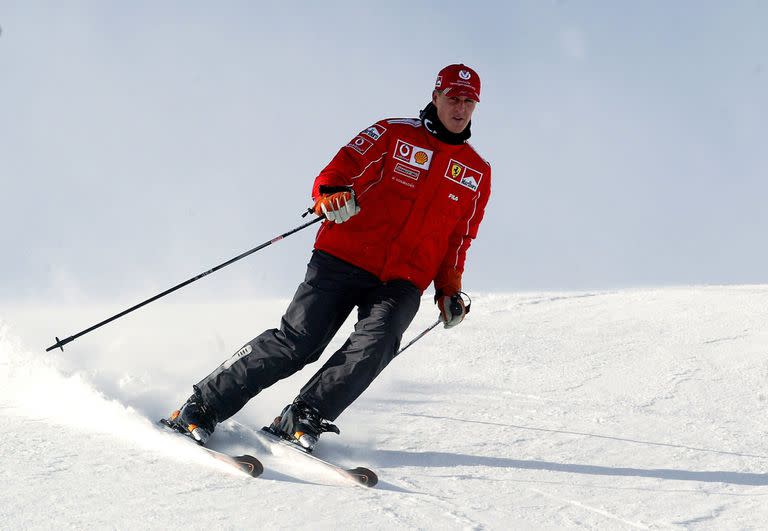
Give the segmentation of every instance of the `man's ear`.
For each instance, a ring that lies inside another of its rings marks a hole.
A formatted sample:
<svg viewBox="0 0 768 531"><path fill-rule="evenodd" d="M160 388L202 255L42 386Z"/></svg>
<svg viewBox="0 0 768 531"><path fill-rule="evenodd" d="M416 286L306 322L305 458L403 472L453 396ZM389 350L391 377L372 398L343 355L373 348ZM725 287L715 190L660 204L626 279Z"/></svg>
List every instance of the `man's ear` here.
<svg viewBox="0 0 768 531"><path fill-rule="evenodd" d="M433 90L432 97L432 103L435 104L436 104L437 99L438 95L438 91L437 90Z"/></svg>

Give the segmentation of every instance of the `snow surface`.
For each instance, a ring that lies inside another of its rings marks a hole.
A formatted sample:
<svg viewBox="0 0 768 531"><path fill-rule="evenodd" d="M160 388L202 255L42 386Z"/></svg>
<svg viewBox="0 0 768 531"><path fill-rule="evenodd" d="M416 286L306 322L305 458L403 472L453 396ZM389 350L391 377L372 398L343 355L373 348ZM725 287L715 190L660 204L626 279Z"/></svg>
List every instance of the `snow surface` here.
<svg viewBox="0 0 768 531"><path fill-rule="evenodd" d="M228 468L182 439L159 432L152 424L188 397L190 387L253 336L277 323L287 300L215 303L158 303L71 343L64 352L44 353L55 335L66 337L137 301L57 307L28 304L5 305L0 315L0 527L10 529L94 528L145 529L337 528L474 529L585 528L616 529L756 529L768 527L768 449L765 444L768 391L768 285L624 290L608 292L492 294L477 295L467 321L453 330L435 329L390 365L366 393L338 419L342 436L324 435L316 454L349 465L367 465L378 472L381 484L375 489L346 485L338 476L303 462L257 453L268 467L262 479L253 480ZM313 373L312 366L258 395L234 419L256 428L269 421ZM248 433L227 422L216 433L211 446L230 452L257 451ZM435 320L435 309L427 296L406 341Z"/></svg>

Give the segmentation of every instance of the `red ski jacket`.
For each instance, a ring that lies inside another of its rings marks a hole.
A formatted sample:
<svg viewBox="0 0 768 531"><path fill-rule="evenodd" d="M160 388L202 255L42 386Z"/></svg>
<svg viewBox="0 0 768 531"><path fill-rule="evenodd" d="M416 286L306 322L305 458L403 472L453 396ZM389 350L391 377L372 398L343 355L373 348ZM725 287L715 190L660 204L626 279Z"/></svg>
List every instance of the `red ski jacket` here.
<svg viewBox="0 0 768 531"><path fill-rule="evenodd" d="M372 273L382 280L407 279L423 292L435 278L437 288L442 288L440 279L459 278L463 272L466 254L472 240L476 237L491 190L491 167L468 143L453 145L442 142L429 132L418 119L397 118L381 120L363 131L339 151L315 180L312 197L317 201L320 186L353 186L361 211L343 224L324 221L317 234L315 248L323 251Z"/></svg>

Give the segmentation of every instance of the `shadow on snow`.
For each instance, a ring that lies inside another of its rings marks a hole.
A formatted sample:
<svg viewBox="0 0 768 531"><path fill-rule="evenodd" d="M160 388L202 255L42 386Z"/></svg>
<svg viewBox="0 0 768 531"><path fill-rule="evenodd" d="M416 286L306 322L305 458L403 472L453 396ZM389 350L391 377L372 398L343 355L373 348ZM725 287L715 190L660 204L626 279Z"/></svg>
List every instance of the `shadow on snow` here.
<svg viewBox="0 0 768 531"><path fill-rule="evenodd" d="M372 452L369 459L370 463L383 467L408 466L437 467L468 466L482 466L529 470L538 470L590 475L657 478L671 480L724 483L739 485L760 486L768 485L768 474L745 473L722 471L705 471L701 472L670 469L645 469L548 462L549 461L521 460L439 452L414 452L378 450Z"/></svg>
<svg viewBox="0 0 768 531"><path fill-rule="evenodd" d="M438 452L413 452L377 450L369 458L378 460L378 465L383 467L404 466L446 467L453 466L486 466L500 468L509 468L605 476L643 477L673 480L724 483L739 485L758 486L768 485L768 474L749 473L722 471L694 471L670 469L647 469L563 463L469 455ZM489 422L419 414L405 414L405 415L480 424L510 427L520 429L601 438L639 444L670 447L746 457L767 458L766 456L699 448L667 443L660 443L578 432L519 426Z"/></svg>

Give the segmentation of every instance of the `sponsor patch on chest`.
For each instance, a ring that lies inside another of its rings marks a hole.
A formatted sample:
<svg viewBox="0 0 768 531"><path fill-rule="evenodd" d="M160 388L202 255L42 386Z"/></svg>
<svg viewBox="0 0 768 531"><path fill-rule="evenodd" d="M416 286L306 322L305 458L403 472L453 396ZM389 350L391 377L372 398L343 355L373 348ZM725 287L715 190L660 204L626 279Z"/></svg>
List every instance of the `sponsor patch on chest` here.
<svg viewBox="0 0 768 531"><path fill-rule="evenodd" d="M482 178L482 173L469 167L468 166L453 159L451 159L448 165L445 173L445 177L473 191L477 191L480 182Z"/></svg>
<svg viewBox="0 0 768 531"><path fill-rule="evenodd" d="M399 139L398 138L393 156L396 159L412 166L426 170L430 168L433 155L433 151L425 148L419 147Z"/></svg>
<svg viewBox="0 0 768 531"><path fill-rule="evenodd" d="M394 172L407 177L414 180L418 180L420 174L420 170L415 169L400 163L397 163L394 168Z"/></svg>

